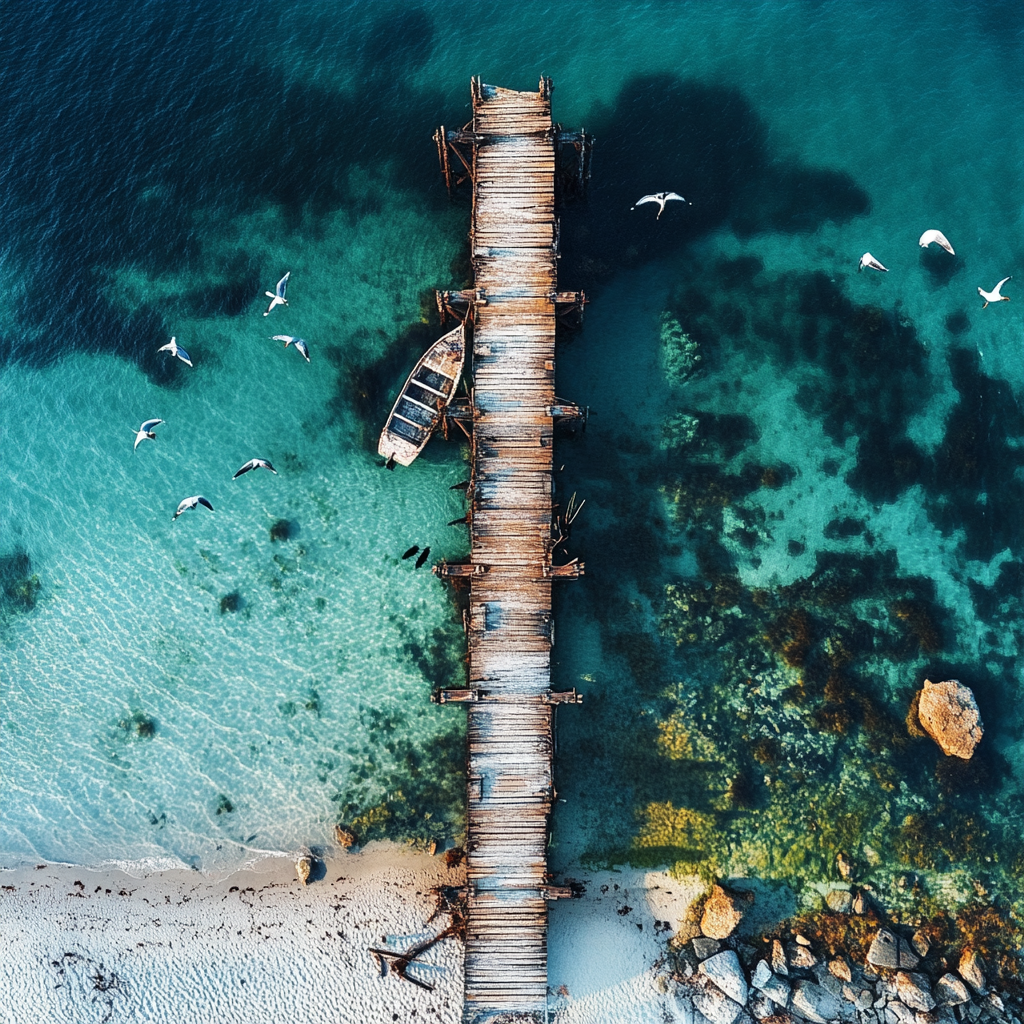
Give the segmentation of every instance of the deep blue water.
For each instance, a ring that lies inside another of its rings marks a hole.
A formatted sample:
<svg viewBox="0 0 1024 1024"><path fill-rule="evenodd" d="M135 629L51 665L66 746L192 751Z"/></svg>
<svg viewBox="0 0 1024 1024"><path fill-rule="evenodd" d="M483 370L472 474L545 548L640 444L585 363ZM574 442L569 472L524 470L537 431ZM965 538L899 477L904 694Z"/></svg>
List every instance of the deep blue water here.
<svg viewBox="0 0 1024 1024"><path fill-rule="evenodd" d="M744 752L757 740L728 723L791 714L781 692L803 686L793 758L857 789L865 703L839 733L806 725L843 710L813 661L840 634L853 652L846 683L898 721L921 678L959 678L975 690L986 726L986 775L970 783L997 840L1015 826L1013 796L1020 784L1022 332L1020 300L982 308L976 289L1013 274L1005 292L1015 300L1022 259L1022 16L1017 4L772 3L491 5L294 4L43 4L4 29L0 193L6 302L0 315L2 638L1 860L186 863L218 871L265 852L328 840L332 823L383 809L382 833L446 839L458 831L461 716L426 702L431 687L461 671L459 615L438 581L397 557L414 542L445 558L465 551L460 492L464 452L439 442L409 472L381 472L374 444L396 384L431 335L428 289L463 284L467 206L446 199L430 133L468 119L469 75L520 89L553 77L555 119L597 135L591 190L563 213L560 285L592 294L584 329L563 341L559 393L594 409L586 436L561 443L562 490L588 499L572 539L590 577L557 597L556 683L588 690L588 704L563 715L557 862L616 856L635 842L650 804L686 805L704 814L768 813L769 830L795 829ZM793 678L757 637L800 600L779 588L826 586L841 588L830 613L812 605L809 669ZM861 804L898 821L934 801L934 751L898 755L931 763L898 794L865 792ZM715 592L697 647L676 644L682 625L666 613L666 584ZM693 713L694 700L714 721L681 761L658 745L658 722ZM722 867L792 877L800 865L775 863L738 825ZM632 211L636 197L663 188L682 192L693 206ZM289 269L291 306L263 319L263 291ZM741 674L764 674L762 704L729 703ZM230 480L238 464L259 453L281 472ZM178 500L200 490L216 506L170 521ZM958 255L918 249L927 227L943 229ZM311 364L268 338L278 332L309 338ZM672 323L702 357L680 375ZM192 353L193 370L156 351L172 334ZM149 416L167 421L133 454L130 434ZM887 275L855 272L866 249L890 267Z"/></svg>

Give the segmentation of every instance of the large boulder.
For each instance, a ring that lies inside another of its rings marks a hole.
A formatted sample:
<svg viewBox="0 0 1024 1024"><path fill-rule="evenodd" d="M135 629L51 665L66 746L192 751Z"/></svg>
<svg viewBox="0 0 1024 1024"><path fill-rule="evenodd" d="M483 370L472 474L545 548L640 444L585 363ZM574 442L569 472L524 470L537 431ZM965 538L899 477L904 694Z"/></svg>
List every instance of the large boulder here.
<svg viewBox="0 0 1024 1024"><path fill-rule="evenodd" d="M893 969L904 969L911 970L917 966L919 958L912 950L906 940L883 928L878 931L872 942L867 955L868 963L875 966Z"/></svg>
<svg viewBox="0 0 1024 1024"><path fill-rule="evenodd" d="M840 1006L838 1000L822 986L810 981L798 981L794 984L791 1000L792 1009L804 1018L817 1024L829 1024L839 1016Z"/></svg>
<svg viewBox="0 0 1024 1024"><path fill-rule="evenodd" d="M909 972L899 972L896 976L896 991L899 998L904 1004L916 1010L927 1012L932 1010L936 1006L936 1001L931 992L931 986L929 978L925 975Z"/></svg>
<svg viewBox="0 0 1024 1024"><path fill-rule="evenodd" d="M945 1006L955 1006L969 1002L971 997L966 985L957 976L947 972L937 982L934 989L934 994L938 1002Z"/></svg>
<svg viewBox="0 0 1024 1024"><path fill-rule="evenodd" d="M727 995L741 1005L746 1002L748 995L748 985L736 952L732 950L725 950L700 963L697 971L707 976Z"/></svg>
<svg viewBox="0 0 1024 1024"><path fill-rule="evenodd" d="M710 896L705 904L700 924L703 935L715 939L724 939L731 935L741 921L745 908L741 899L729 893L719 885L715 885Z"/></svg>
<svg viewBox="0 0 1024 1024"><path fill-rule="evenodd" d="M971 689L955 679L936 683L926 679L918 701L918 718L923 729L940 747L944 754L967 760L971 758L984 733L978 707Z"/></svg>
<svg viewBox="0 0 1024 1024"><path fill-rule="evenodd" d="M743 1007L724 993L708 979L698 976L697 983L693 989L693 1003L697 1010L713 1024L733 1024L743 1011Z"/></svg>

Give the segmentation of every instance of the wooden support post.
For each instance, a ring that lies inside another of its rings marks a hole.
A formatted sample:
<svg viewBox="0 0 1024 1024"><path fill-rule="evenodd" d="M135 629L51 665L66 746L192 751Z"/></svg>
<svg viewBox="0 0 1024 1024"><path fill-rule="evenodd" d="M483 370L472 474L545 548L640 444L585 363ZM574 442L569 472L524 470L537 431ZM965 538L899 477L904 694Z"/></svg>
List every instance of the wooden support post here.
<svg viewBox="0 0 1024 1024"><path fill-rule="evenodd" d="M437 146L439 159L441 170L445 180L447 192L450 200L452 197L452 187L450 166L448 157L447 134L443 124L435 131L434 139Z"/></svg>

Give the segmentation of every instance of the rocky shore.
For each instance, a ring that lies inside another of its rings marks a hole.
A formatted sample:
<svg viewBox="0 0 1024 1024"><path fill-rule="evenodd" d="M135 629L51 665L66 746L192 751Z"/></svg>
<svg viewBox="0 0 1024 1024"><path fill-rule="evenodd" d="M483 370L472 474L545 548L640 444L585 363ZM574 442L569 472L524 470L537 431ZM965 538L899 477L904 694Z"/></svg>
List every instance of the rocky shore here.
<svg viewBox="0 0 1024 1024"><path fill-rule="evenodd" d="M933 941L934 929L902 927L885 919L885 915L862 892L839 888L828 893L823 912L794 920L774 934L753 938L734 934L742 916L742 900L716 885L703 907L696 929L683 927L672 944L665 971L657 977L658 986L675 1000L677 1019L685 1024L750 1024L754 1020L775 1024L808 1021L817 1024L974 1024L987 1021L1021 1024L1024 1014L1018 990L1020 977L1007 979L998 967L992 971L976 949Z"/></svg>

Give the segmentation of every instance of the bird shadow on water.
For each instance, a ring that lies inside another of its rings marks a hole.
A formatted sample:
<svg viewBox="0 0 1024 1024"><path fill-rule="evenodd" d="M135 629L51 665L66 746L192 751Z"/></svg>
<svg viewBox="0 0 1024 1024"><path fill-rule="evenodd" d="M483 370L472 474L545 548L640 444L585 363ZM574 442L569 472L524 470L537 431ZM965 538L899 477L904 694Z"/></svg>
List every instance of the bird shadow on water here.
<svg viewBox="0 0 1024 1024"><path fill-rule="evenodd" d="M199 266L204 239L190 212L212 210L212 224L275 204L289 225L313 231L329 214L351 202L348 172L358 165L374 171L387 162L390 182L442 207L445 195L437 180L435 151L422 137L443 115L448 102L443 93L413 86L407 77L431 55L434 23L422 8L369 17L355 27L333 27L334 39L360 55L358 86L344 90L288 74L239 43L226 45L219 13L156 3L144 15L111 8L98 19L66 20L53 10L32 19L32 41L12 39L11 58L0 72L9 102L0 118L0 134L11 146L4 177L7 237L16 239L10 254L20 269L24 292L15 306L15 324L0 337L0 365L15 360L43 367L70 350L106 351L135 362L159 385L180 386L187 378L173 361L157 357L154 350L172 333L171 319L182 307L201 317L243 314L261 290L261 268L240 248L221 269L228 279L211 290L194 290L141 304L133 313L114 306L104 294L107 272L135 266L149 276L186 273ZM64 76L41 76L32 59L39 52L76 64L76 77L70 89ZM24 345L24 336L45 336L47 344ZM41 107L57 113L42 123L36 113ZM360 207L384 201L360 198Z"/></svg>

